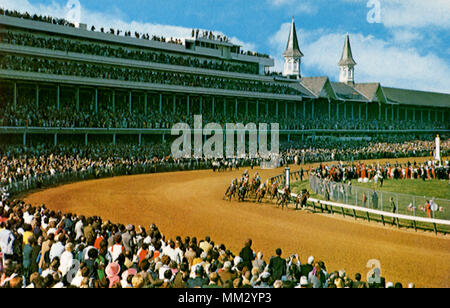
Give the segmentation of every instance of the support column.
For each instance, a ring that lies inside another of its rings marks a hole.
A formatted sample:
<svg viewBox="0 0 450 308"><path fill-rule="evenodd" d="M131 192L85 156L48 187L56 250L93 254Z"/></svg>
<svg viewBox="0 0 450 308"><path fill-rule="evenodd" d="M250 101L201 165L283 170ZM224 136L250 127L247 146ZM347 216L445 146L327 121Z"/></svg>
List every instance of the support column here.
<svg viewBox="0 0 450 308"><path fill-rule="evenodd" d="M129 112L131 115L132 111L132 91L129 91Z"/></svg>
<svg viewBox="0 0 450 308"><path fill-rule="evenodd" d="M200 107L199 105L200 114L202 114L202 110L203 106L202 108L203 102L203 98L204 97L200 96Z"/></svg>
<svg viewBox="0 0 450 308"><path fill-rule="evenodd" d="M97 115L98 112L98 90L99 89L95 88L95 111Z"/></svg>
<svg viewBox="0 0 450 308"><path fill-rule="evenodd" d="M266 107L266 117L268 117L269 113L269 104L267 101L265 105Z"/></svg>
<svg viewBox="0 0 450 308"><path fill-rule="evenodd" d="M163 97L162 93L160 93L159 98L159 111L161 115L162 113Z"/></svg>
<svg viewBox="0 0 450 308"><path fill-rule="evenodd" d="M76 111L79 111L80 109L80 89L78 86L76 89Z"/></svg>
<svg viewBox="0 0 450 308"><path fill-rule="evenodd" d="M57 95L56 99L57 98L56 100L57 110L60 110L60 85L57 85Z"/></svg>
<svg viewBox="0 0 450 308"><path fill-rule="evenodd" d="M331 120L331 102L329 98L328 100L328 106L329 120Z"/></svg>
<svg viewBox="0 0 450 308"><path fill-rule="evenodd" d="M392 110L392 121L394 121L395 114L394 116L395 109L394 111L394 105L391 106Z"/></svg>
<svg viewBox="0 0 450 308"><path fill-rule="evenodd" d="M366 117L365 117L367 121L368 119L368 103L366 103Z"/></svg>
<svg viewBox="0 0 450 308"><path fill-rule="evenodd" d="M406 107L405 108L405 121L407 121L407 117L408 111Z"/></svg>
<svg viewBox="0 0 450 308"><path fill-rule="evenodd" d="M362 118L361 104L357 105L359 106L359 120L363 119Z"/></svg>
<svg viewBox="0 0 450 308"><path fill-rule="evenodd" d="M174 95L173 98L173 112L175 115L176 111L176 95Z"/></svg>
<svg viewBox="0 0 450 308"><path fill-rule="evenodd" d="M216 98L212 97L212 113L213 117L215 113L215 99Z"/></svg>
<svg viewBox="0 0 450 308"><path fill-rule="evenodd" d="M247 118L248 116L249 103L247 100L246 103L246 113L245 114ZM278 113L278 108L277 111Z"/></svg>
<svg viewBox="0 0 450 308"><path fill-rule="evenodd" d="M114 133L113 136L113 145L116 145L116 133Z"/></svg>
<svg viewBox="0 0 450 308"><path fill-rule="evenodd" d="M287 118L288 114L288 102L285 102L285 118Z"/></svg>
<svg viewBox="0 0 450 308"><path fill-rule="evenodd" d="M306 119L306 103L307 102L303 101L303 119Z"/></svg>
<svg viewBox="0 0 450 308"><path fill-rule="evenodd" d="M336 105L336 120L340 119L339 118L339 102L337 102Z"/></svg>
<svg viewBox="0 0 450 308"><path fill-rule="evenodd" d="M54 135L54 146L57 146L58 140L58 135L56 132Z"/></svg>
<svg viewBox="0 0 450 308"><path fill-rule="evenodd" d="M114 89L112 92L112 110L114 114L116 110L116 92Z"/></svg>
<svg viewBox="0 0 450 308"><path fill-rule="evenodd" d="M36 85L36 107L39 108L39 85Z"/></svg>
<svg viewBox="0 0 450 308"><path fill-rule="evenodd" d="M85 146L89 145L88 144L88 135L86 132L85 137Z"/></svg>
<svg viewBox="0 0 450 308"><path fill-rule="evenodd" d="M421 122L423 122L423 109L420 111L421 115Z"/></svg>
<svg viewBox="0 0 450 308"><path fill-rule="evenodd" d="M381 108L381 103L379 103L379 109L378 107L379 114L378 119L381 120L381 111L382 113Z"/></svg>
<svg viewBox="0 0 450 308"><path fill-rule="evenodd" d="M27 132L23 133L23 145L25 146L26 145L27 137L27 133L25 133Z"/></svg>
<svg viewBox="0 0 450 308"><path fill-rule="evenodd" d="M144 95L144 115L147 115L148 105L148 95L146 92Z"/></svg>
<svg viewBox="0 0 450 308"><path fill-rule="evenodd" d="M388 107L386 105L385 112L385 121L387 121L387 117L389 117L387 115L388 111Z"/></svg>
<svg viewBox="0 0 450 308"><path fill-rule="evenodd" d="M14 82L13 85L13 102L14 110L18 109L17 108L17 82Z"/></svg>
<svg viewBox="0 0 450 308"><path fill-rule="evenodd" d="M297 102L294 102L294 116L296 119L297 115Z"/></svg>
<svg viewBox="0 0 450 308"><path fill-rule="evenodd" d="M223 108L223 113L225 117L226 115L226 98L224 98L223 103L224 107Z"/></svg>
<svg viewBox="0 0 450 308"><path fill-rule="evenodd" d="M191 114L190 113L190 98L188 94L187 96L187 115Z"/></svg>
<svg viewBox="0 0 450 308"><path fill-rule="evenodd" d="M257 100L256 103L256 114L258 120L259 118L259 100Z"/></svg>
<svg viewBox="0 0 450 308"><path fill-rule="evenodd" d="M345 101L344 104L344 119L347 119L347 105Z"/></svg>
<svg viewBox="0 0 450 308"><path fill-rule="evenodd" d="M238 100L236 97L235 102L235 118L239 117L238 116Z"/></svg>
<svg viewBox="0 0 450 308"><path fill-rule="evenodd" d="M279 107L279 103L277 100L276 105L276 117L278 120Z"/></svg>
<svg viewBox="0 0 450 308"><path fill-rule="evenodd" d="M140 146L142 143L142 135L141 132L138 136L138 142Z"/></svg>

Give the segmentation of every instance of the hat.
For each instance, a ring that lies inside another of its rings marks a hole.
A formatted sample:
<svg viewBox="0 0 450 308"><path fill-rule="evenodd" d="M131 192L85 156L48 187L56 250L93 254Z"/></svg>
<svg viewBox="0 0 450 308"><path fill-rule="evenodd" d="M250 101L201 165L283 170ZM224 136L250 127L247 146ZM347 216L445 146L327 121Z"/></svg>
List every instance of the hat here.
<svg viewBox="0 0 450 308"><path fill-rule="evenodd" d="M306 276L302 276L300 279L300 284L301 286L305 286L309 284L308 281L307 277Z"/></svg>
<svg viewBox="0 0 450 308"><path fill-rule="evenodd" d="M132 231L134 227L132 226L134 225L129 224L126 226L126 230L128 231Z"/></svg>
<svg viewBox="0 0 450 308"><path fill-rule="evenodd" d="M137 274L137 270L135 268L131 268L123 272L121 278L122 276L122 280L128 280L126 279L130 276L135 276Z"/></svg>
<svg viewBox="0 0 450 308"><path fill-rule="evenodd" d="M120 271L120 266L117 262L113 262L109 264L108 265L105 270L105 272L109 279L110 278L116 276L117 276Z"/></svg>
<svg viewBox="0 0 450 308"><path fill-rule="evenodd" d="M339 272L339 276L340 278L344 278L346 273L345 272L344 270L340 270Z"/></svg>
<svg viewBox="0 0 450 308"><path fill-rule="evenodd" d="M312 256L311 255L308 259L308 264L312 264L314 261L314 257Z"/></svg>
<svg viewBox="0 0 450 308"><path fill-rule="evenodd" d="M234 258L234 265L237 266L238 264L243 262L243 259L241 257L237 256Z"/></svg>
<svg viewBox="0 0 450 308"><path fill-rule="evenodd" d="M386 288L394 288L394 284L391 282L387 282L386 284Z"/></svg>
<svg viewBox="0 0 450 308"><path fill-rule="evenodd" d="M225 262L223 267L227 269L230 269L232 265L230 261L227 261Z"/></svg>
<svg viewBox="0 0 450 308"><path fill-rule="evenodd" d="M205 259L207 258L208 254L206 252L202 252L200 256L200 258L204 260Z"/></svg>

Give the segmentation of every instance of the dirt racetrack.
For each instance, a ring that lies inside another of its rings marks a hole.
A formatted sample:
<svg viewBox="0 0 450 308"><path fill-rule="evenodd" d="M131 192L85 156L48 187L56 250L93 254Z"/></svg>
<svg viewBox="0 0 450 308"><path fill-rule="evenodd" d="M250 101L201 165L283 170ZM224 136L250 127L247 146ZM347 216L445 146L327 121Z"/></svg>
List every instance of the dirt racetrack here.
<svg viewBox="0 0 450 308"><path fill-rule="evenodd" d="M356 223L352 217L347 219L291 209L281 210L268 201L264 204L229 202L222 200L223 193L233 178L241 174L243 170L215 174L211 170L154 174L103 179L70 184L34 193L24 199L34 205L45 203L51 209L87 215L98 215L113 222L130 223L148 228L151 223L155 223L166 237L173 238L178 235L183 236L195 236L200 240L208 234L217 245L223 243L237 255L247 238L252 238L254 251L263 251L266 262L274 253L276 248L282 248L284 257L297 252L302 262L306 262L308 256L313 255L316 260L323 260L329 271L344 269L353 278L355 273L360 272L365 280L369 269L366 265L370 259L380 260L382 276L386 277L386 281L401 282L404 286L413 281L417 287L450 287L450 240L447 236L401 230L359 220ZM264 180L269 176L281 174L284 169L272 170L255 170L250 170L251 176L258 171Z"/></svg>

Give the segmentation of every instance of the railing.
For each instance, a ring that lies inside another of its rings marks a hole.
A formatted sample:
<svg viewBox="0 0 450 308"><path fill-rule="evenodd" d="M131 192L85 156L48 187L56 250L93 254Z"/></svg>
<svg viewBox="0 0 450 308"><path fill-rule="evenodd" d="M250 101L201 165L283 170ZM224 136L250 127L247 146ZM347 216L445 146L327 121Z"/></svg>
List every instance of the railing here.
<svg viewBox="0 0 450 308"><path fill-rule="evenodd" d="M113 133L122 134L171 134L171 128L114 128L68 127L32 127L0 126L0 133L60 133L64 134L77 133L104 134L109 134ZM300 130L280 129L279 134L305 134L328 133L336 134L353 133L359 133L363 134L368 133L394 134L403 133L435 133L436 131L442 133L450 133L450 130L444 129L433 129L425 130L427 129L403 130L340 130L332 129L328 130L324 129L310 129Z"/></svg>
<svg viewBox="0 0 450 308"><path fill-rule="evenodd" d="M117 176L128 175L148 174L153 173L192 170L207 169L211 167L208 162L201 162L197 163L191 162L185 163L174 163L154 164L150 163L146 164L126 165L122 165L111 167L92 167L82 171L71 171L63 173L48 174L44 174L19 181L15 181L2 187L0 187L12 196L36 189L46 188L67 183L97 179Z"/></svg>
<svg viewBox="0 0 450 308"><path fill-rule="evenodd" d="M327 212L332 214L336 213L344 215L342 216L353 216L355 219L360 218L366 219L370 222L372 220L377 221L381 221L384 225L390 222L385 219L390 217L393 221L391 223L395 225L399 228L402 226L413 227L416 232L419 229L429 230L428 226L433 225L433 231L437 234L438 232L449 233L450 225L450 220L430 218L407 215L389 212L381 210L335 202L322 200L314 198L308 198L308 203L312 206L314 210L319 209L322 213ZM285 183L285 175L283 174L268 179L272 182L276 180L279 183ZM300 195L291 192L291 198L290 203L295 202ZM290 174L290 179L298 179L300 173L299 171ZM446 230L438 230L438 225L445 226ZM365 214L358 216L357 212ZM279 193L283 193L280 189ZM400 224L402 220L404 224Z"/></svg>
<svg viewBox="0 0 450 308"><path fill-rule="evenodd" d="M335 182L320 179L316 176L309 176L310 187L313 192L324 197L328 200L365 208L384 211L388 209L398 214L402 214L417 217L427 217L425 205L429 201L431 206L430 218L438 218L446 219L450 218L450 200L439 198L406 194L396 192L392 192L377 190Z"/></svg>

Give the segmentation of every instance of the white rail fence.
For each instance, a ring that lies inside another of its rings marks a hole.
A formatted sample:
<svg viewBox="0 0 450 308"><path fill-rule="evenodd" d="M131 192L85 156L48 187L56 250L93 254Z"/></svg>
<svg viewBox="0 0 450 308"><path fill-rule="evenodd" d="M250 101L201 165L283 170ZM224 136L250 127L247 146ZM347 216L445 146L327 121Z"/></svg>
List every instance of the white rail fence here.
<svg viewBox="0 0 450 308"><path fill-rule="evenodd" d="M328 212L332 214L336 213L340 213L344 216L353 216L356 220L358 217L356 212L365 213L366 217L362 216L362 218L367 218L368 221L376 219L370 217L370 215L379 216L384 226L387 222L384 218L391 218L398 228L400 228L400 219L406 221L410 221L417 232L417 223L424 223L432 225L436 235L439 231L437 227L438 225L445 226L450 226L450 220L437 219L413 216L394 213L378 210L356 206L349 205L330 201L326 201L313 198L308 198L308 202L311 203L314 209L318 208L323 212ZM296 200L299 195L291 192L291 203L293 198ZM283 175L272 178L280 179L285 176ZM349 210L352 214L346 214L345 210ZM282 190L278 191L282 194ZM440 232L449 233L444 231ZM340 210L336 210L337 207Z"/></svg>

